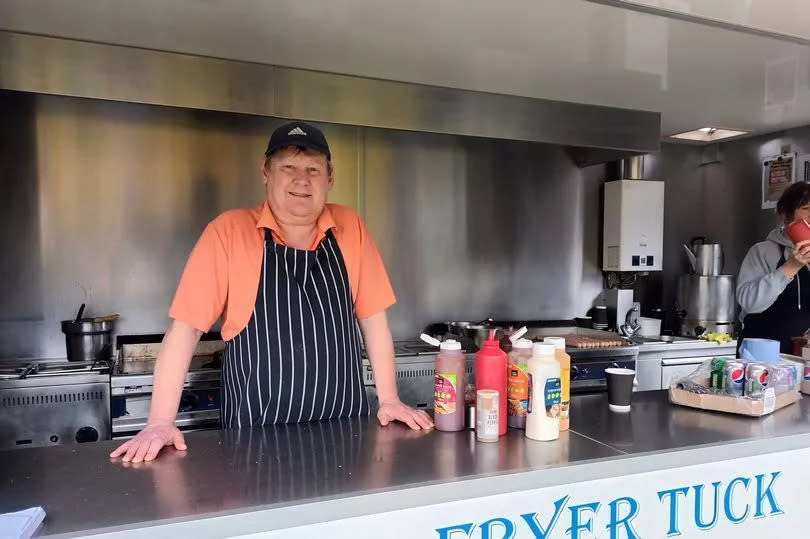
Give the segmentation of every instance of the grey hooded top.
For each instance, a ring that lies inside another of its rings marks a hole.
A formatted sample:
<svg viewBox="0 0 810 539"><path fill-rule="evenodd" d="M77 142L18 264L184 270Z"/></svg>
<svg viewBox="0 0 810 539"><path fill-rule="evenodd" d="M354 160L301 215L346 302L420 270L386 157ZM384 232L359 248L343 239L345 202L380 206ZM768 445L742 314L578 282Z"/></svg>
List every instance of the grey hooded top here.
<svg viewBox="0 0 810 539"><path fill-rule="evenodd" d="M793 244L784 234L780 227L771 231L765 241L756 244L748 252L743 262L739 273L736 291L736 298L741 307L740 320L742 321L747 314L763 312L769 308L792 280L777 266L782 255L786 260L790 258L793 248ZM799 280L799 292L796 299L798 308L801 309L801 284Z"/></svg>

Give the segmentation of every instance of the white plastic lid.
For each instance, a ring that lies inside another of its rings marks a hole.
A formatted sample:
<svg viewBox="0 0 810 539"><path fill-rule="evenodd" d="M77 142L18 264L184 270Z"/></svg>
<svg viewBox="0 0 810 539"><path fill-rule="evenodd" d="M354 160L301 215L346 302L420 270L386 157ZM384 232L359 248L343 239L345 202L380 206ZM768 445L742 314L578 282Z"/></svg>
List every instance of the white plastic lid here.
<svg viewBox="0 0 810 539"><path fill-rule="evenodd" d="M546 337L543 342L549 344L553 345L556 349L561 350L565 350L566 344L565 338L559 337Z"/></svg>
<svg viewBox="0 0 810 539"><path fill-rule="evenodd" d="M461 350L461 343L455 340L450 339L442 342L440 346L440 350Z"/></svg>
<svg viewBox="0 0 810 539"><path fill-rule="evenodd" d="M556 349L554 345L546 343L534 343L533 348L533 357L538 357L555 356Z"/></svg>
<svg viewBox="0 0 810 539"><path fill-rule="evenodd" d="M514 349L532 349L534 343L529 339L519 339L511 344Z"/></svg>

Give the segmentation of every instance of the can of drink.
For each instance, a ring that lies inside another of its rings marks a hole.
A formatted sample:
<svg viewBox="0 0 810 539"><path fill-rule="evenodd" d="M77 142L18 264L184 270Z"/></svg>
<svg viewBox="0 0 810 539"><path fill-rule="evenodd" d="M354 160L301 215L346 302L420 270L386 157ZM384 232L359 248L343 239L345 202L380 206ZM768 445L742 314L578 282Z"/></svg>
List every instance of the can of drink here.
<svg viewBox="0 0 810 539"><path fill-rule="evenodd" d="M753 398L762 398L769 382L769 371L766 365L759 363L749 363L746 368L746 385L745 392L746 396Z"/></svg>
<svg viewBox="0 0 810 539"><path fill-rule="evenodd" d="M769 375L768 386L774 388L777 394L783 393L789 391L793 391L797 389L802 378L802 370L798 365L792 364L784 364L773 365L769 366Z"/></svg>
<svg viewBox="0 0 810 539"><path fill-rule="evenodd" d="M798 388L800 383L801 378L800 373L802 371L798 365L794 364L787 366L790 374L789 389L794 390Z"/></svg>
<svg viewBox="0 0 810 539"><path fill-rule="evenodd" d="M727 360L726 358L715 358L711 360L710 388L723 389L723 369Z"/></svg>
<svg viewBox="0 0 810 539"><path fill-rule="evenodd" d="M499 392L496 390L482 389L476 392L476 440L483 442L497 442L499 438Z"/></svg>
<svg viewBox="0 0 810 539"><path fill-rule="evenodd" d="M805 394L810 394L810 359L804 361L803 377L801 383L801 392Z"/></svg>
<svg viewBox="0 0 810 539"><path fill-rule="evenodd" d="M745 372L745 364L739 361L733 360L727 360L723 368L723 388L729 395L738 396L742 396L744 392Z"/></svg>

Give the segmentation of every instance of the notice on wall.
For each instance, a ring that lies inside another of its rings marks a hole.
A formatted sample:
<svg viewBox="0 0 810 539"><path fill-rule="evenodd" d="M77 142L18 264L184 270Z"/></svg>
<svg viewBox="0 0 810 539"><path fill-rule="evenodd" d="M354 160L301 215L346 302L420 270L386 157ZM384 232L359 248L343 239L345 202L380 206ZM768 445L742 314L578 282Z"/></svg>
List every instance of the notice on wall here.
<svg viewBox="0 0 810 539"><path fill-rule="evenodd" d="M762 186L762 208L765 209L775 208L778 201L782 194L795 180L796 162L796 154L784 154L768 158L763 161Z"/></svg>
<svg viewBox="0 0 810 539"><path fill-rule="evenodd" d="M743 458L496 495L381 513L249 535L253 538L298 538L327 537L331 538L486 539L537 538L542 539L658 539L666 537L728 539L747 537L805 537L807 511L806 498L796 493L805 492L810 480L810 468L799 464L810 461L810 448Z"/></svg>

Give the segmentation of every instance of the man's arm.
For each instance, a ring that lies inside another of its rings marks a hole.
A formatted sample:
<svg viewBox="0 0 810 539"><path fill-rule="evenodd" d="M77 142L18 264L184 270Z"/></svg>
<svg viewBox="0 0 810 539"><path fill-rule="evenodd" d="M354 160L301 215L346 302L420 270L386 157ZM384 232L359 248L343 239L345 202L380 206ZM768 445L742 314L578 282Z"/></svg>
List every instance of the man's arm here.
<svg viewBox="0 0 810 539"><path fill-rule="evenodd" d="M164 338L157 359L154 371L153 389L149 417L147 424L169 423L173 425L175 420L184 383L194 351L202 335L200 331L181 321L174 320Z"/></svg>
<svg viewBox="0 0 810 539"><path fill-rule="evenodd" d="M174 320L163 340L155 366L152 397L149 416L146 427L133 438L120 446L109 455L113 458L123 455L123 462L137 462L153 460L164 446L173 445L180 450L185 450L186 446L183 435L174 424L186 375L196 346L203 333L180 320Z"/></svg>
<svg viewBox="0 0 810 539"><path fill-rule="evenodd" d="M433 423L428 415L423 411L417 411L402 403L399 399L396 385L394 352L392 338L385 310L358 321L363 335L366 350L373 370L380 406L377 416L382 425L386 425L394 420L402 421L415 430L433 428Z"/></svg>

